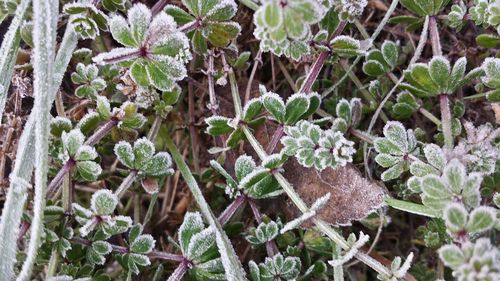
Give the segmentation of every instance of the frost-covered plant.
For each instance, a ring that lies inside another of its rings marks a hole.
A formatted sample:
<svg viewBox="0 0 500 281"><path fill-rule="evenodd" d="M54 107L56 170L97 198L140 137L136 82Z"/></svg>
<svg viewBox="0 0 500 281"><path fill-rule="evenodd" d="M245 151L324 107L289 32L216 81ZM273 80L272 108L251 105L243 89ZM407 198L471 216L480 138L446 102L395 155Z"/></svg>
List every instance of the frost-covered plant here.
<svg viewBox="0 0 500 281"><path fill-rule="evenodd" d="M266 52L270 51L278 56L284 55L293 59L298 60L311 52L308 42L312 37L311 29L311 25L318 23L324 16L326 12L326 7L321 4L320 1L310 0L289 0L285 1L275 0L265 0L254 14L254 23L256 26L254 33L255 37L260 40L260 48Z"/></svg>
<svg viewBox="0 0 500 281"><path fill-rule="evenodd" d="M202 279L206 278L212 280L220 280L224 279L224 270L221 259L218 255L216 244L216 236L213 228L210 227L206 228L199 213L190 213L190 212L185 215L184 220L178 231L179 235L178 242L185 261L181 266L184 266L189 269L190 275L195 276ZM173 279L170 276L169 280L179 280L183 276L178 276L179 279Z"/></svg>
<svg viewBox="0 0 500 281"><path fill-rule="evenodd" d="M253 261L249 262L250 273L253 281L259 281L294 280L298 277L302 265L300 259L297 257L293 257L291 256L285 257L281 254L277 254L271 258L266 256L265 262L258 265Z"/></svg>
<svg viewBox="0 0 500 281"><path fill-rule="evenodd" d="M294 94L287 99L286 104L284 101L278 94L267 91L262 84L259 89L263 106L278 123L286 125L294 125L298 120L305 119L315 113L321 102L320 96L315 92L308 94L298 93Z"/></svg>
<svg viewBox="0 0 500 281"><path fill-rule="evenodd" d="M279 235L279 230L283 226L280 220L276 221L278 222L273 221L265 222L260 223L256 228L252 228L248 231L248 235L244 236L246 240L253 245L260 245L273 240Z"/></svg>
<svg viewBox="0 0 500 281"><path fill-rule="evenodd" d="M221 164L214 160L209 163L214 169L226 179L226 194L233 197L244 195L254 199L262 199L275 197L283 192L279 186L275 178L272 176L271 171L280 167L285 160L282 155L277 155L278 158L270 157L269 161L264 162L261 166L257 166L253 158L247 155L242 155L235 161L234 168L235 179L223 168Z"/></svg>
<svg viewBox="0 0 500 281"><path fill-rule="evenodd" d="M95 161L98 156L96 150L92 146L84 145L85 137L79 129L74 129L68 132L62 132L61 138L62 140L62 152L59 157L65 164L69 161L74 162L75 172L78 178L85 181L95 181L102 171L101 166L97 163Z"/></svg>
<svg viewBox="0 0 500 281"><path fill-rule="evenodd" d="M64 13L70 15L69 21L72 26L82 39L95 39L96 36L100 35L100 31L107 31L107 25L108 17L101 11L92 3L82 3L76 2L74 3L66 4L63 9Z"/></svg>
<svg viewBox="0 0 500 281"><path fill-rule="evenodd" d="M113 215L119 199L110 190L102 189L92 195L90 204L90 208L86 208L77 203L72 203L72 209L75 215L75 219L81 226L79 229L79 235L82 237L86 237L93 233L95 233L90 237L94 241L105 240L114 235L126 232L132 225L132 221L129 216Z"/></svg>
<svg viewBox="0 0 500 281"><path fill-rule="evenodd" d="M85 98L96 99L100 92L106 88L106 83L103 78L99 77L98 68L92 64L86 65L79 63L76 67L76 71L71 75L71 79L73 83L80 85L75 90L75 95L81 98Z"/></svg>
<svg viewBox="0 0 500 281"><path fill-rule="evenodd" d="M482 83L493 90L486 93L487 99L492 102L500 102L500 59L496 58L486 58L482 64L482 68L485 74L481 79Z"/></svg>
<svg viewBox="0 0 500 281"><path fill-rule="evenodd" d="M348 20L352 22L356 18L361 16L364 10L368 3L368 1L364 0L334 0L332 1L335 8L335 10L338 14L340 19L343 20Z"/></svg>
<svg viewBox="0 0 500 281"><path fill-rule="evenodd" d="M437 96L441 94L452 94L460 87L474 79L482 73L480 69L476 69L465 74L467 61L465 57L458 59L455 63L452 68L449 61L445 58L440 56L434 56L429 62L428 64L418 63L409 66L409 67L405 72L405 79L407 83L401 83L400 88L406 90L419 97L430 97Z"/></svg>
<svg viewBox="0 0 500 281"><path fill-rule="evenodd" d="M467 12L467 8L463 1L461 1L457 4L455 4L451 6L451 10L448 15L447 17L448 23L451 27L457 29L455 30L460 31L463 27L465 23L464 22L464 17L466 16Z"/></svg>
<svg viewBox="0 0 500 281"><path fill-rule="evenodd" d="M380 76L385 74L393 70L396 66L398 62L399 52L399 44L386 40L382 45L380 50L376 49L367 52L366 56L366 60L363 66L363 71L367 74L371 76Z"/></svg>
<svg viewBox="0 0 500 281"><path fill-rule="evenodd" d="M463 242L468 240L470 236L475 237L473 236L489 230L495 226L496 220L496 215L497 211L493 207L480 206L475 208L469 213L462 203L450 203L444 208L443 217L445 221L447 230L451 237L457 241Z"/></svg>
<svg viewBox="0 0 500 281"><path fill-rule="evenodd" d="M377 279L381 280L382 281L396 281L401 279L405 277L408 271L409 270L414 256L411 252L403 263L401 257L396 257L392 262L390 268L391 273L390 275L382 274L377 275Z"/></svg>
<svg viewBox="0 0 500 281"><path fill-rule="evenodd" d="M153 143L146 138L141 138L134 142L133 148L130 143L123 141L116 144L114 148L114 151L118 159L121 163L139 176L143 181L143 186L147 192L152 193L157 191L158 185L154 183L154 188L150 189L151 185L144 181L151 181L151 178L159 178L157 177L172 175L174 172L172 168L172 162L170 154L166 152L161 152L155 153L155 148Z"/></svg>
<svg viewBox="0 0 500 281"><path fill-rule="evenodd" d="M172 90L176 81L182 80L186 75L186 68L184 64L191 58L188 39L182 32L177 29L177 25L172 17L163 12L153 17L150 10L144 5L139 3L134 5L128 12L128 21L121 16L115 15L109 19L109 29L114 39L126 47L120 48L116 48L107 53L102 53L92 59L98 64L106 64L122 62L130 69L131 78L139 85L145 87L152 85L158 89L164 91Z"/></svg>
<svg viewBox="0 0 500 281"><path fill-rule="evenodd" d="M139 267L144 267L150 265L151 261L147 255L153 250L156 242L153 237L149 234L143 234L143 226L140 224L136 224L131 227L128 236L128 253L121 255L119 261L122 264L132 273L137 275L140 271Z"/></svg>
<svg viewBox="0 0 500 281"><path fill-rule="evenodd" d="M491 26L496 29L500 35L500 2L493 0L494 1L484 0L475 0L474 5L469 8L469 12L472 19L476 25L481 25L485 28Z"/></svg>
<svg viewBox="0 0 500 281"><path fill-rule="evenodd" d="M439 254L445 265L453 269L453 276L458 280L482 280L489 281L498 280L500 277L500 251L492 244L488 238L481 238L474 242L469 241L459 246L453 244L444 246L439 250Z"/></svg>
<svg viewBox="0 0 500 281"><path fill-rule="evenodd" d="M369 240L369 235L366 235L362 232L361 231L357 239L354 233L350 234L346 242L350 245L349 250L344 253L341 254L338 258L328 261L328 262L332 267L341 266L351 260L361 247L363 247Z"/></svg>
<svg viewBox="0 0 500 281"><path fill-rule="evenodd" d="M388 169L382 173L381 178L383 181L387 181L398 178L401 174L409 169L411 159L419 155L420 150L417 146L417 141L414 133L412 129L406 130L405 128L400 122L390 121L384 127L384 137L375 138L374 145L375 149L378 153L375 159L376 162L381 166Z"/></svg>
<svg viewBox="0 0 500 281"><path fill-rule="evenodd" d="M429 1L425 0L402 0L401 3L403 6L412 12L422 17L429 16L433 16L439 13L449 2L449 0L433 0Z"/></svg>
<svg viewBox="0 0 500 281"><path fill-rule="evenodd" d="M320 171L329 167L334 168L339 166L343 166L352 161L352 156L355 151L353 142L346 139L342 133L333 129L323 130L319 126L308 121L303 120L298 122L295 126L285 126L285 136L280 140L284 147L283 152L289 156L295 156L299 164L305 167L314 167Z"/></svg>
<svg viewBox="0 0 500 281"><path fill-rule="evenodd" d="M456 159L452 159L443 169L443 173L441 176L430 174L422 178L420 185L422 202L426 206L440 212L441 213L448 204L452 202L462 202L467 209L469 210L478 206L481 198L479 188L483 177L477 173L471 173L467 174L465 166Z"/></svg>
<svg viewBox="0 0 500 281"><path fill-rule="evenodd" d="M235 16L237 9L236 3L232 0L207 1L199 0L194 1L183 1L184 6L188 9L188 13L175 5L167 5L164 10L168 14L172 16L176 21L189 31L193 31L191 39L192 46L194 51L201 54L207 53L208 46L207 41L215 47L226 47L240 32L241 28L238 23L230 20Z"/></svg>
<svg viewBox="0 0 500 281"><path fill-rule="evenodd" d="M336 113L337 117L332 123L332 128L336 131L340 132L345 133L350 129L354 128L358 125L361 120L362 110L362 104L360 98L354 98L349 101L345 99L341 99L336 106Z"/></svg>

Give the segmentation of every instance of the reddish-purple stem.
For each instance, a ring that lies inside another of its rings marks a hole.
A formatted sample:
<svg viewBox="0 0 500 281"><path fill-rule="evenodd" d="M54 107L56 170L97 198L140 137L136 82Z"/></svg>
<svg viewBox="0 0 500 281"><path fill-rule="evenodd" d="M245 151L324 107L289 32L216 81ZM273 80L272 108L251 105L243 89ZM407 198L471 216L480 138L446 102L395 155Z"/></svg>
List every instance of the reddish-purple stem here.
<svg viewBox="0 0 500 281"><path fill-rule="evenodd" d="M56 194L63 181L66 174L69 173L76 164L76 160L70 159L66 161L66 162L59 171L49 184L47 188L47 193L46 197L50 199L51 198Z"/></svg>
<svg viewBox="0 0 500 281"><path fill-rule="evenodd" d="M245 195L241 195L235 199L222 213L219 217L218 219L221 225L225 225L231 218L242 205L244 203L247 201L247 197Z"/></svg>
<svg viewBox="0 0 500 281"><path fill-rule="evenodd" d="M91 135L86 141L85 144L88 145L93 146L96 144L114 128L119 122L118 118L113 117L108 121Z"/></svg>
<svg viewBox="0 0 500 281"><path fill-rule="evenodd" d="M277 145L284 133L284 125L282 124L280 124L276 129L266 149L266 153L268 154L272 154Z"/></svg>
<svg viewBox="0 0 500 281"><path fill-rule="evenodd" d="M169 0L159 0L159 1L155 3L155 5L151 8L151 12L153 16L157 14L163 10L165 6L169 3Z"/></svg>

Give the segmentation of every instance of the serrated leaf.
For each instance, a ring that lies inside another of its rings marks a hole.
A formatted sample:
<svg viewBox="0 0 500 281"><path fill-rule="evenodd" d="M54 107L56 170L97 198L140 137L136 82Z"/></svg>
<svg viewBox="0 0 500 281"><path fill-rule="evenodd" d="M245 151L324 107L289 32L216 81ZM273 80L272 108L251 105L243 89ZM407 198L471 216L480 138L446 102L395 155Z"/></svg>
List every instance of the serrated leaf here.
<svg viewBox="0 0 500 281"><path fill-rule="evenodd" d="M484 206L480 206L472 211L469 216L469 220L467 224L466 228L468 232L473 234L480 233L486 231L490 229L495 225L496 217L496 212L494 208Z"/></svg>
<svg viewBox="0 0 500 281"><path fill-rule="evenodd" d="M95 214L100 215L109 215L113 213L118 203L117 197L109 190L105 189L101 189L96 192L92 195L91 202L91 208Z"/></svg>

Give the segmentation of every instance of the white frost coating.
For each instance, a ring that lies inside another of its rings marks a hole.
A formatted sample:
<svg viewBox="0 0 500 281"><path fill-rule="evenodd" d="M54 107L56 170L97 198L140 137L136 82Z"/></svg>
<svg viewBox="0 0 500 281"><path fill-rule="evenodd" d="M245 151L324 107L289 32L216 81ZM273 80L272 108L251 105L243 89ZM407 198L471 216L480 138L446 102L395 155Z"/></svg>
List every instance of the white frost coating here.
<svg viewBox="0 0 500 281"><path fill-rule="evenodd" d="M264 173L268 171L269 170L261 167L257 167L257 168L243 178L240 182L239 187L241 188L247 186L252 179L257 175Z"/></svg>
<svg viewBox="0 0 500 281"><path fill-rule="evenodd" d="M342 35L335 37L332 41L331 39L331 44L334 44L340 41L342 41L346 42L350 45L352 45L356 47L356 49L361 49L360 43L359 40L357 40L349 36L343 35Z"/></svg>
<svg viewBox="0 0 500 281"><path fill-rule="evenodd" d="M233 18L237 11L237 5L234 0L219 0L217 4L209 11L207 12L205 16L207 17L211 17L214 13L221 9L225 9L226 7L230 7L231 11L231 13L229 16L229 18ZM200 3L203 1L199 1Z"/></svg>
<svg viewBox="0 0 500 281"><path fill-rule="evenodd" d="M229 239L226 234L216 230L216 243L218 248L221 255L221 259L223 266L225 270L225 276L228 281L247 281L246 275L240 262L237 259L238 264L235 265L233 260L230 259L228 253L235 254L235 251L231 243L229 243Z"/></svg>
<svg viewBox="0 0 500 281"><path fill-rule="evenodd" d="M393 273L394 277L399 278L404 278L411 265L412 260L414 255L413 252L410 252L410 253L405 261L401 267Z"/></svg>
<svg viewBox="0 0 500 281"><path fill-rule="evenodd" d="M283 227L280 231L281 234L283 234L288 231L294 229L298 227L306 221L316 215L316 211L311 210L306 212L305 212L299 217L292 220L283 226Z"/></svg>
<svg viewBox="0 0 500 281"><path fill-rule="evenodd" d="M215 242L215 232L213 227L209 227L198 233L197 233L191 237L187 252L185 255L188 259L192 260L196 259L205 253Z"/></svg>
<svg viewBox="0 0 500 281"><path fill-rule="evenodd" d="M130 26L132 35L138 43L142 42L147 29L151 21L152 15L150 9L145 5L141 3L138 3L128 10L127 16Z"/></svg>
<svg viewBox="0 0 500 281"><path fill-rule="evenodd" d="M45 205L48 165L48 145L50 117L49 111L50 111L51 100L48 94L54 90L53 80L56 33L57 29L58 9L59 1L53 0L33 0L34 19L33 28L33 37L35 44L33 50L33 59L34 77L33 90L35 98L34 109L36 113L35 133L35 182L34 211L30 234L31 238L28 245L27 256L17 280L21 281L30 279L31 272L41 243L41 235L43 231L43 214Z"/></svg>
<svg viewBox="0 0 500 281"><path fill-rule="evenodd" d="M320 209L327 203L331 196L331 194L329 191L328 193L317 199L311 206L310 210L318 211Z"/></svg>
<svg viewBox="0 0 500 281"><path fill-rule="evenodd" d="M115 14L116 15L111 16L109 20L108 21L109 28L112 35L115 40L121 44L126 46L129 47L136 47L120 39L122 37L117 35L121 34L119 35L124 35L126 36L130 34L131 35L130 31L130 27L128 23L125 18L119 15ZM138 44L138 41L133 43Z"/></svg>
<svg viewBox="0 0 500 281"><path fill-rule="evenodd" d="M79 121L76 126L78 128L80 128L87 122L91 119L94 118L99 117L99 115L98 113L94 111L90 111L82 117Z"/></svg>
<svg viewBox="0 0 500 281"><path fill-rule="evenodd" d="M63 125L67 125L65 126L71 127L72 125L71 121L68 118L60 116L56 116L58 117L53 118L51 122L51 124L56 124L58 126Z"/></svg>
<svg viewBox="0 0 500 281"><path fill-rule="evenodd" d="M15 62L16 59L20 41L20 35L18 31L20 28L29 4L32 0L23 0L17 7L14 17L13 17L7 33L3 36L2 44L0 50L0 83L5 91L0 92L0 117L3 113L7 96L7 91L9 87Z"/></svg>
<svg viewBox="0 0 500 281"><path fill-rule="evenodd" d="M344 264L355 256L358 252L361 247L369 241L369 235L366 235L362 232L360 232L359 237L350 247L345 253L345 254L338 259L334 259L327 262L333 267L340 266Z"/></svg>
<svg viewBox="0 0 500 281"><path fill-rule="evenodd" d="M81 160L88 161L96 159L98 156L98 154L95 148L88 145L82 145L78 150L75 156L76 161L77 160Z"/></svg>
<svg viewBox="0 0 500 281"><path fill-rule="evenodd" d="M201 230L204 228L204 224L200 213L198 212L187 212L184 218L184 221L179 228L178 232L179 234L179 243L182 251L187 253L188 248L190 244L184 244L184 242L182 238L183 234L186 231L194 228L195 229Z"/></svg>
<svg viewBox="0 0 500 281"><path fill-rule="evenodd" d="M124 61L130 59L134 59L138 56L134 55L139 51L135 48L131 48L121 47L119 48L115 48L110 51L106 53L102 53L92 58L93 62L99 65L104 65L108 63L105 61L114 61L116 60L117 62Z"/></svg>
<svg viewBox="0 0 500 281"><path fill-rule="evenodd" d="M297 99L305 99L307 101L308 107L310 102L309 100L309 96L307 94L303 93L296 93L292 95L287 99L286 105L293 101Z"/></svg>

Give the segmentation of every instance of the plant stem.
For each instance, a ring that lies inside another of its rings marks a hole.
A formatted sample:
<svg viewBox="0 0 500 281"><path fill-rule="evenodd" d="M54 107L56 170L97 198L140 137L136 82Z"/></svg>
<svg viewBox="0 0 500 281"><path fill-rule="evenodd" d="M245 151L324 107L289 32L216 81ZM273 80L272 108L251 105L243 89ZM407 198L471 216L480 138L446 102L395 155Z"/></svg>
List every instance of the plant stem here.
<svg viewBox="0 0 500 281"><path fill-rule="evenodd" d="M400 210L414 214L420 215L432 218L439 217L439 216L435 211L431 209L426 206L414 203L396 199L390 197L386 197L384 200L388 205L396 209Z"/></svg>
<svg viewBox="0 0 500 281"><path fill-rule="evenodd" d="M32 62L33 60L34 74L33 93L35 97L34 110L36 112L35 133L35 189L33 213L33 218L31 227L29 244L26 252L27 256L17 280L21 281L30 279L31 274L41 243L41 236L43 232L43 220L46 201L47 175L48 169L49 127L50 120L49 116L52 100L47 93L56 90L53 85L54 61L55 48L58 12L58 0L34 0L33 5L34 18L33 28L34 45Z"/></svg>
<svg viewBox="0 0 500 281"><path fill-rule="evenodd" d="M47 198L52 198L56 195L59 188L64 179L66 174L69 173L76 164L77 163L73 159L69 159L58 172L56 175L49 184L47 188Z"/></svg>
<svg viewBox="0 0 500 281"><path fill-rule="evenodd" d="M330 51L325 51L321 53L313 64L299 91L299 92L308 94L310 92L313 84L316 80L325 62L330 55ZM332 39L340 35L346 26L348 21L340 21L336 29L332 35Z"/></svg>
<svg viewBox="0 0 500 281"><path fill-rule="evenodd" d="M165 137L165 143L183 177L200 209L200 211L210 226L214 227L216 236L216 240L224 267L227 281L242 281L247 280L245 273L228 237L223 230L222 227L213 213L205 199L194 177L191 172L170 136L168 133Z"/></svg>
<svg viewBox="0 0 500 281"><path fill-rule="evenodd" d="M443 133L444 137L444 141L445 147L450 148L452 148L454 143L453 138L451 124L452 119L449 104L449 98L447 94L443 94L439 95L439 101L441 113L441 120Z"/></svg>
<svg viewBox="0 0 500 281"><path fill-rule="evenodd" d="M97 130L86 140L85 144L88 145L93 146L95 145L103 138L115 127L116 127L119 122L118 118L113 117L112 116L110 120L109 120L102 126Z"/></svg>
<svg viewBox="0 0 500 281"><path fill-rule="evenodd" d="M441 126L441 121L435 116L430 112L425 109L426 108L420 107L419 106L418 112L420 113L435 124L437 126Z"/></svg>
<svg viewBox="0 0 500 281"><path fill-rule="evenodd" d="M431 16L429 19L429 26L430 38L432 46L433 54L435 56L440 56L442 55L442 51L439 34L436 18L435 16Z"/></svg>
<svg viewBox="0 0 500 281"><path fill-rule="evenodd" d="M271 154L272 154L281 138L284 134L284 126L283 124L279 124L274 133L266 149L266 153Z"/></svg>
<svg viewBox="0 0 500 281"><path fill-rule="evenodd" d="M349 128L348 132L352 134L352 135L365 142L371 144L373 144L374 140L374 138L368 134L359 130L351 128Z"/></svg>
<svg viewBox="0 0 500 281"><path fill-rule="evenodd" d="M56 272L58 263L59 263L59 254L57 249L53 249L51 253L51 255L47 268L47 272L45 277L48 278L54 276Z"/></svg>
<svg viewBox="0 0 500 281"><path fill-rule="evenodd" d="M252 85L255 75L256 71L258 67L259 63L262 63L261 57L262 53L263 52L259 49L254 59L253 67L251 71L251 73L248 80L245 92L245 98L244 100L245 104L247 103L250 98L251 91L252 87Z"/></svg>
<svg viewBox="0 0 500 281"><path fill-rule="evenodd" d="M4 111L6 101L14 67L16 60L20 42L21 39L19 31L31 0L23 0L18 5L7 32L3 37L0 50L0 84L3 88L4 91L0 92L0 116L2 116ZM0 119L0 125L1 123L1 117Z"/></svg>
<svg viewBox="0 0 500 281"><path fill-rule="evenodd" d="M208 64L206 73L207 77L208 84L209 102L208 107L211 111L214 116L218 115L219 113L218 109L219 109L215 93L215 89L214 76L215 72L214 65L214 55L212 51L209 51L208 56Z"/></svg>
<svg viewBox="0 0 500 281"><path fill-rule="evenodd" d="M188 264L184 262L178 265L178 266L170 276L167 280L168 281L174 281L181 280L188 270Z"/></svg>
<svg viewBox="0 0 500 281"><path fill-rule="evenodd" d="M177 262L182 262L186 259L181 255L167 253L160 251L159 251L154 250L147 254L146 254L149 258ZM92 241L77 237L71 238L71 242L88 247L92 245ZM111 244L112 251L118 253L125 254L129 253L129 249L126 247L119 246L117 245Z"/></svg>
<svg viewBox="0 0 500 281"><path fill-rule="evenodd" d="M188 33L196 29L201 26L202 22L198 20L194 20L190 22L183 25L178 28L178 31L186 33Z"/></svg>
<svg viewBox="0 0 500 281"><path fill-rule="evenodd" d="M244 195L240 195L219 215L218 219L221 225L225 225L242 205L247 201L247 197Z"/></svg>
<svg viewBox="0 0 500 281"><path fill-rule="evenodd" d="M168 4L170 0L159 0L159 1L155 3L153 7L151 8L151 12L153 16L156 15L163 10L164 7Z"/></svg>
<svg viewBox="0 0 500 281"><path fill-rule="evenodd" d="M122 182L115 192L113 193L119 198L121 198L128 189L134 182L138 174L138 171L136 170L131 170L129 175L125 178L124 178Z"/></svg>

